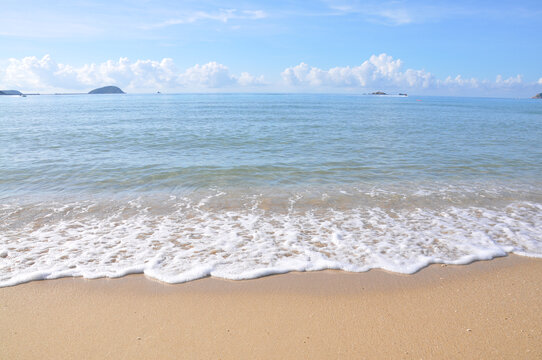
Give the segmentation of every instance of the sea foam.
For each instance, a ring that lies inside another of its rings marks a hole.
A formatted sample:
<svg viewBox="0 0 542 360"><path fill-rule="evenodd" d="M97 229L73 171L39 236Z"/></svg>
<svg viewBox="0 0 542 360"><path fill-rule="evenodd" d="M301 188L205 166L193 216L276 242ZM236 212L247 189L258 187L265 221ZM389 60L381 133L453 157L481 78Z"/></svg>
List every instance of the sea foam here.
<svg viewBox="0 0 542 360"><path fill-rule="evenodd" d="M0 206L0 286L10 286L34 280L74 276L87 278L120 277L138 272L167 283L180 283L208 276L238 280L294 271L309 271L332 269L359 272L377 268L399 273L411 274L432 263L460 264L489 259L511 253L542 258L542 207L540 203L497 196L493 200L472 201L481 197L479 193L464 200L464 192L446 193L424 190L405 194L379 189L361 192L352 187L346 191L307 193L300 192L283 197L266 194L239 195L217 190L200 196L140 196L127 199L81 199L77 201L52 200L36 202L10 201Z"/></svg>

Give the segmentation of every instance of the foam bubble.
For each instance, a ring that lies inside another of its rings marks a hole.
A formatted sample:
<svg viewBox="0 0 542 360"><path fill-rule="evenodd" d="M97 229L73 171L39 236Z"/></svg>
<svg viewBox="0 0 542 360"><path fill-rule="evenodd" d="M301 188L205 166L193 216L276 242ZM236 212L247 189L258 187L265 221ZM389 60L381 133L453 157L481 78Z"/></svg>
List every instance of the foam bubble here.
<svg viewBox="0 0 542 360"><path fill-rule="evenodd" d="M35 280L72 276L90 278L123 276L134 273L141 273L164 282L177 283L209 276L231 279L247 279L291 271L309 271L331 269L359 272L379 268L400 273L412 273L431 263L463 264L513 253L527 256L542 257L542 204L535 202L497 197L492 200L466 202L454 195L425 191L407 194L376 189L361 192L351 188L343 191L308 194L299 192L281 198L258 192L241 196L217 190L200 196L143 196L127 199L91 199L74 201L12 202L1 204L0 213L0 286L9 286Z"/></svg>

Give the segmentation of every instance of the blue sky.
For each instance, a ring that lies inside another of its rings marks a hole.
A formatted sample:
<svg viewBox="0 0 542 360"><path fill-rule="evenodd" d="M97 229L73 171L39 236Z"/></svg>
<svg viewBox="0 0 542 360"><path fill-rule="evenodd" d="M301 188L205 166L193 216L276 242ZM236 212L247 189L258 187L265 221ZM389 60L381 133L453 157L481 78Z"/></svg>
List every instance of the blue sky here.
<svg viewBox="0 0 542 360"><path fill-rule="evenodd" d="M421 94L489 96L530 96L542 90L542 44L540 40L542 5L541 1L347 1L337 0L315 1L89 1L24 1L2 0L0 35L0 88L15 87L30 91L80 90L111 83L125 87L131 92L153 91L158 88L167 91L308 91L325 92L404 91Z"/></svg>

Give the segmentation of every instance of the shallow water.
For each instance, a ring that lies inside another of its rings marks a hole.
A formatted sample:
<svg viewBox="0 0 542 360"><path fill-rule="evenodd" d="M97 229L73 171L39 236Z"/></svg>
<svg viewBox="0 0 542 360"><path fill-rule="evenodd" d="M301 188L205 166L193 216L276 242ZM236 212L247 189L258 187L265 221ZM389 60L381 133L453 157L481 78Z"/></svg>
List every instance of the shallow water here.
<svg viewBox="0 0 542 360"><path fill-rule="evenodd" d="M0 286L12 285L29 280L70 276L99 277L141 272L166 282L180 282L211 275L235 280L294 270L341 269L360 272L376 267L409 274L432 262L461 263L514 253L542 257L542 103L531 100L426 97L420 98L330 95L225 94L221 95L194 94L190 95L56 96L0 97Z"/></svg>

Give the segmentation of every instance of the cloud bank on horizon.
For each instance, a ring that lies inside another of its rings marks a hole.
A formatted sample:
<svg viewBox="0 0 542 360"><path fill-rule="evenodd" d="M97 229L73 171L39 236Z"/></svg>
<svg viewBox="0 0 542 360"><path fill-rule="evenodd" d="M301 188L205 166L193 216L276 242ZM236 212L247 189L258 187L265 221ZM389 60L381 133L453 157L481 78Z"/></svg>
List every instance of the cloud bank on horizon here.
<svg viewBox="0 0 542 360"><path fill-rule="evenodd" d="M179 69L172 58L165 58L159 61L153 60L140 60L132 61L125 57L97 64L93 63L80 66L75 66L55 62L49 54L42 57L31 56L20 59L10 58L4 66L0 66L0 84L4 88L12 88L30 92L58 92L87 91L98 86L117 85L132 93L161 91L178 92L197 92L201 91L218 92L274 91L283 92L369 92L377 90L392 92L409 92L417 94L452 95L469 95L482 92L491 95L513 94L524 91L534 92L542 82L542 78L533 83L525 82L521 75L505 78L499 74L494 81L485 79L467 78L457 75L439 79L429 72L422 69L405 68L401 59L394 59L391 55L383 54L373 55L359 65L338 67L323 69L303 63L285 68L281 73L281 80L274 82L267 82L262 75L253 75L246 71L234 75L226 65L216 62L195 65L185 69Z"/></svg>
<svg viewBox="0 0 542 360"><path fill-rule="evenodd" d="M79 91L94 87L113 84L134 92L145 92L165 89L172 90L191 90L214 89L256 86L264 84L263 76L256 77L246 72L234 76L225 65L215 62L211 62L201 65L197 64L180 72L171 58L165 58L160 61L150 60L138 60L133 62L126 58L121 58L117 60L109 60L100 64L86 64L79 67L58 63L52 59L50 55L45 55L41 59L34 56L17 59L11 58L4 68L0 67L0 84L9 87L19 88L29 91L47 91L51 92L66 91Z"/></svg>
<svg viewBox="0 0 542 360"><path fill-rule="evenodd" d="M528 97L541 91L542 75L539 64L542 53L542 43L539 39L542 4L539 0L457 0L453 2L442 0L316 0L312 1L280 0L271 1L209 0L116 0L49 0L2 0L0 21L0 88L11 87L46 92L86 90L90 87L114 83L130 92L173 91L367 92L378 90L440 95Z"/></svg>

